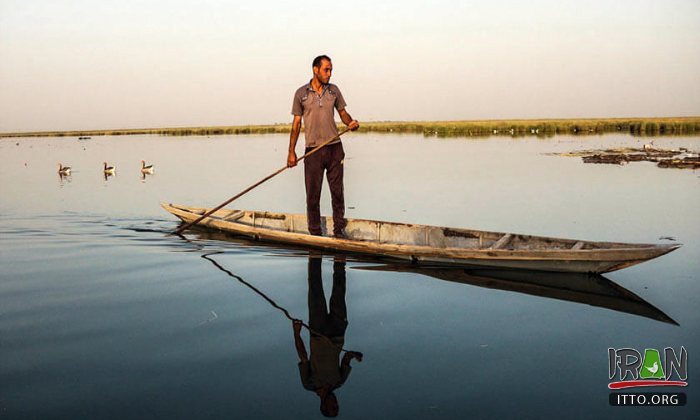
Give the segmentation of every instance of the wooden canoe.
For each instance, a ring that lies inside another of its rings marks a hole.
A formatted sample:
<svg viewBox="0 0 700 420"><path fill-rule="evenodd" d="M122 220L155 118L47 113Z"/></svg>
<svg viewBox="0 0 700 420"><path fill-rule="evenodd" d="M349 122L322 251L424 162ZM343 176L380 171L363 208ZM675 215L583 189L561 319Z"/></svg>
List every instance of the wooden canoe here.
<svg viewBox="0 0 700 420"><path fill-rule="evenodd" d="M291 244L409 260L418 263L427 263L560 272L604 273L622 269L660 256L679 248L681 244L639 244L587 241L516 234L358 219L347 219L346 239L338 239L328 235L316 236L308 234L306 215L230 209L223 208L201 221L198 226L216 229L265 241ZM163 208L185 222L191 222L210 209L162 203ZM322 228L324 232L332 232L332 217L322 217Z"/></svg>

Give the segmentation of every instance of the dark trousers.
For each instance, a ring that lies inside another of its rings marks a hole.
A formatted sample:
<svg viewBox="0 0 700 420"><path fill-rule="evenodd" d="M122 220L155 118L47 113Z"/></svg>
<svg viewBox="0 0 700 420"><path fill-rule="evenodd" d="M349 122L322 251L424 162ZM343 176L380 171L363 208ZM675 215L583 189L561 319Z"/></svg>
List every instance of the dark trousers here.
<svg viewBox="0 0 700 420"><path fill-rule="evenodd" d="M334 261L333 270L333 285L328 307L323 289L322 274L322 258L310 257L308 263L308 294L309 326L314 330L330 338L343 338L348 325L345 299L346 287L346 274L344 262Z"/></svg>
<svg viewBox="0 0 700 420"><path fill-rule="evenodd" d="M308 228L310 233L316 235L322 235L320 207L320 198L324 172L325 170L330 190L333 215L334 233L337 234L342 232L346 225L344 214L345 209L344 202L343 169L344 150L340 142L322 148L304 160ZM306 153L313 149L307 148Z"/></svg>

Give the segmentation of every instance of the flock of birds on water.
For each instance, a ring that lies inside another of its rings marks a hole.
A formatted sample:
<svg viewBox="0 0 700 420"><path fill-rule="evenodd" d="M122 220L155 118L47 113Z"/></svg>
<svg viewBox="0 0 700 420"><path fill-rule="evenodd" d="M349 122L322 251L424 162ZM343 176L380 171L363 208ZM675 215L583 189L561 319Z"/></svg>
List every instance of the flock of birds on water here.
<svg viewBox="0 0 700 420"><path fill-rule="evenodd" d="M116 167L110 165L109 166L107 162L103 162L103 172L105 179L110 176L116 175ZM154 174L154 165L152 164L147 165L145 161L141 160L142 167L141 168L141 173L145 178L145 175L150 175ZM70 176L72 169L70 166L65 166L64 167L62 163L58 163L58 173L60 177Z"/></svg>

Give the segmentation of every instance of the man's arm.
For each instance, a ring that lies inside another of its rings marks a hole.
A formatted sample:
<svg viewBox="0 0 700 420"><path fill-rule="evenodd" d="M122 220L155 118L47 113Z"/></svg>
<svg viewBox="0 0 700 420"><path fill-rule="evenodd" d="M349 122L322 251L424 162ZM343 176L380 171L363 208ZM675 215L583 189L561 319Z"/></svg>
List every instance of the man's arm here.
<svg viewBox="0 0 700 420"><path fill-rule="evenodd" d="M304 362L308 361L307 353L302 339L300 335L302 324L301 320L293 320L293 329L294 333L295 345L300 361Z"/></svg>
<svg viewBox="0 0 700 420"><path fill-rule="evenodd" d="M353 119L350 115L346 110L347 109L342 109L344 110L339 111L339 115L342 121L351 131L356 131L359 127L359 122Z"/></svg>
<svg viewBox="0 0 700 420"><path fill-rule="evenodd" d="M296 144L301 130L301 125L302 117L298 115L295 115L292 124L292 129L291 129L289 146L287 164L288 167L293 167L297 165L297 157L295 151Z"/></svg>

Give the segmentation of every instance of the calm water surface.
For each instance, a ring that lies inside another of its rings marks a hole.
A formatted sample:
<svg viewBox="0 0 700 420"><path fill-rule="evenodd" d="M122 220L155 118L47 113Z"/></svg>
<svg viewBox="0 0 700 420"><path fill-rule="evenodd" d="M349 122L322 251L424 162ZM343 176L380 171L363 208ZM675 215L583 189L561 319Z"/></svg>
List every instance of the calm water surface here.
<svg viewBox="0 0 700 420"><path fill-rule="evenodd" d="M318 302L320 284L326 297L346 306L348 322L343 346L363 353L343 385L335 390L342 418L443 418L640 417L692 418L700 405L700 394L694 390L696 353L700 352L700 222L700 171L658 169L651 163L634 163L624 166L586 165L578 158L554 157L546 153L605 147L641 146L646 140L623 136L475 140L351 134L345 139L347 216L595 240L667 243L670 236L685 246L658 259L596 279L551 277L499 279L480 273L459 277L337 255L270 246L193 231L183 238L165 235L179 224L159 207L159 201L212 207L285 164L287 136L185 137L97 137L82 141L72 138L0 139L0 418L321 418L318 396L302 387L291 322L239 277L299 319L309 322L309 299ZM608 348L681 348L689 352L688 406L663 408L608 407ZM234 207L285 212L304 212L303 170L295 167L240 199ZM661 138L655 146L700 148L700 138ZM141 179L140 159L156 164L156 174ZM105 180L101 170L103 160L117 167L117 175ZM56 163L73 166L72 176L60 180ZM330 212L328 191L324 186L322 211ZM599 297L616 289L614 300ZM308 331L301 334L308 351Z"/></svg>

